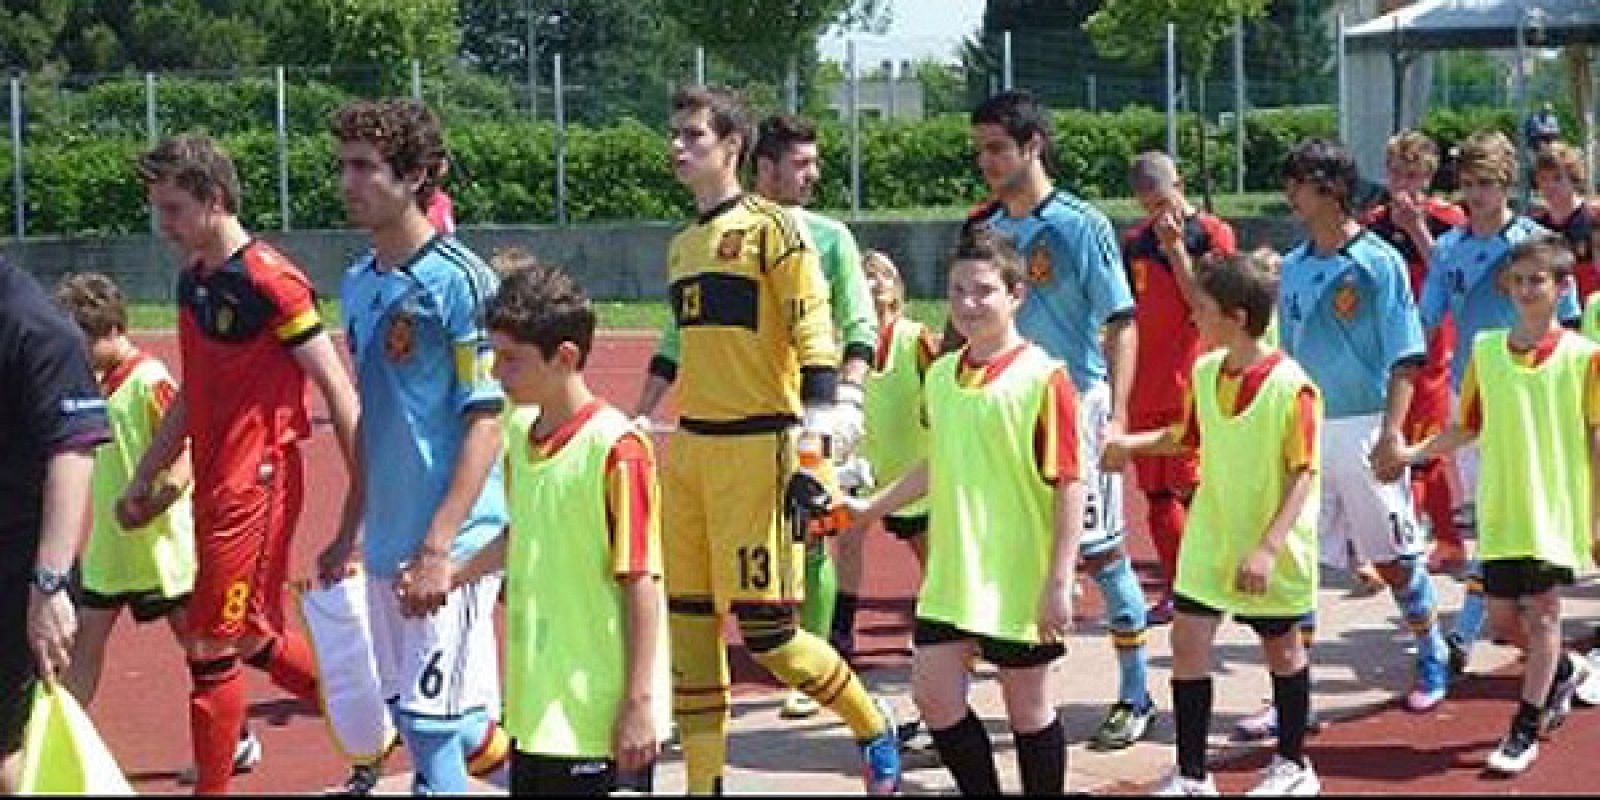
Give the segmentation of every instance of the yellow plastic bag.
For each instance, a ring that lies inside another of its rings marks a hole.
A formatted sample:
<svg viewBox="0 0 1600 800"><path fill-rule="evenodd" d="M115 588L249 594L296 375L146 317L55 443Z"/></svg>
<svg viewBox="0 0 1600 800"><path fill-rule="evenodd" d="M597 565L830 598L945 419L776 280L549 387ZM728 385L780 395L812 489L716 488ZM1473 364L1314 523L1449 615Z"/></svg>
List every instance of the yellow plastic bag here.
<svg viewBox="0 0 1600 800"><path fill-rule="evenodd" d="M41 681L37 687L24 739L18 789L20 795L74 794L130 795L134 792L89 718L69 692L51 682Z"/></svg>

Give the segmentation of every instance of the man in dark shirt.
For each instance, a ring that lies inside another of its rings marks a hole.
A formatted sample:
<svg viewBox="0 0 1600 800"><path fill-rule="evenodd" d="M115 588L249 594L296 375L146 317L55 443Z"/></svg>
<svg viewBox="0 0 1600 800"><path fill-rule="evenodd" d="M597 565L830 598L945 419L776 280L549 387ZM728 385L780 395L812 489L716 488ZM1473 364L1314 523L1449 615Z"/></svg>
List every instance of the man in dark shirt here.
<svg viewBox="0 0 1600 800"><path fill-rule="evenodd" d="M12 794L21 741L31 705L33 684L39 675L57 675L65 668L76 623L66 578L87 525L94 448L110 439L105 409L79 330L56 307L34 278L0 260L0 376L0 485L0 794Z"/></svg>

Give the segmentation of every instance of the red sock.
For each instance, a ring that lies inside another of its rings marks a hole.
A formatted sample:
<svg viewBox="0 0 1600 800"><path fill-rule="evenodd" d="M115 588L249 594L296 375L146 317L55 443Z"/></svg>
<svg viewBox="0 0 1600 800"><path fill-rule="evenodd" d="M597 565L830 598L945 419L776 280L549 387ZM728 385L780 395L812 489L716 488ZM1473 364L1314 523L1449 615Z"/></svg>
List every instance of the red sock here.
<svg viewBox="0 0 1600 800"><path fill-rule="evenodd" d="M300 699L312 702L317 701L317 678L315 661L306 638L297 632L288 631L272 638L247 660L250 665L266 672L275 685Z"/></svg>
<svg viewBox="0 0 1600 800"><path fill-rule="evenodd" d="M1451 491L1443 459L1436 459L1427 465L1414 468L1412 483L1414 496L1418 506L1431 522L1435 541L1460 546L1462 542L1460 534L1454 524Z"/></svg>
<svg viewBox="0 0 1600 800"><path fill-rule="evenodd" d="M1148 522L1151 537L1159 558L1163 578L1169 592L1175 579L1181 541L1186 519L1186 508L1176 495L1166 490L1147 494Z"/></svg>
<svg viewBox="0 0 1600 800"><path fill-rule="evenodd" d="M243 675L236 658L228 657L210 661L190 661L189 666L193 683L190 700L191 735L197 771L196 794L226 794L233 771L234 754L246 713Z"/></svg>

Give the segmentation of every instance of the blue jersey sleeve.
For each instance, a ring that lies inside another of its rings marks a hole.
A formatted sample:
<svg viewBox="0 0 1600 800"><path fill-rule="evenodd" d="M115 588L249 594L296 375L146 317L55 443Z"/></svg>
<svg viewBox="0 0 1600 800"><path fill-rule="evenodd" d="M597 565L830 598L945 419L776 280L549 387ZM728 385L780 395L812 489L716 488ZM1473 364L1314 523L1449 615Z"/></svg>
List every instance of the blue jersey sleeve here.
<svg viewBox="0 0 1600 800"><path fill-rule="evenodd" d="M1418 300L1418 308L1421 324L1430 329L1439 326L1443 321L1448 308L1449 295L1448 276L1449 270L1441 261L1441 256L1445 251L1444 243L1436 244L1429 256L1430 267L1424 279L1421 296Z"/></svg>
<svg viewBox="0 0 1600 800"><path fill-rule="evenodd" d="M1381 269L1374 274L1377 279L1377 307L1383 312L1378 316L1383 363L1392 369L1399 362L1424 356L1426 346L1419 314L1408 284L1405 265L1397 255L1383 259Z"/></svg>
<svg viewBox="0 0 1600 800"><path fill-rule="evenodd" d="M1051 247L1054 264L1080 264L1081 270L1079 275L1093 325L1097 328L1113 315L1132 310L1134 303L1114 229L1102 213L1082 214L1079 224L1070 231L1052 225L1047 243ZM1057 290L1067 289L1058 282Z"/></svg>
<svg viewBox="0 0 1600 800"><path fill-rule="evenodd" d="M485 323L486 303L497 287L498 280L485 266L473 269L453 271L441 294L443 321L451 342L455 376L452 403L462 413L473 411L499 412L503 405L503 393L491 373L493 355Z"/></svg>

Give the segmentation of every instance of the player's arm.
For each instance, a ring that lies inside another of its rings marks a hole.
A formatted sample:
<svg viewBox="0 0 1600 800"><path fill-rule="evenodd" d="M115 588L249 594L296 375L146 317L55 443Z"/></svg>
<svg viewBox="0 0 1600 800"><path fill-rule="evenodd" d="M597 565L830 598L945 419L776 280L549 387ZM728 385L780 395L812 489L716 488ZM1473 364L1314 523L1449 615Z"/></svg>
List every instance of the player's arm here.
<svg viewBox="0 0 1600 800"><path fill-rule="evenodd" d="M929 469L927 460L923 460L911 468L899 479L864 502L858 502L852 509L851 533L858 534L889 514L926 495L929 487Z"/></svg>
<svg viewBox="0 0 1600 800"><path fill-rule="evenodd" d="M623 602L625 662L623 694L613 726L612 751L621 772L637 772L655 761L658 750L658 725L654 715L662 631L661 611L664 607L661 578L659 491L653 454L646 440L640 434L630 433L616 441L606 459L606 498L612 574L618 582Z"/></svg>
<svg viewBox="0 0 1600 800"><path fill-rule="evenodd" d="M1138 334L1131 310L1111 319L1104 328L1103 345L1106 354L1112 397L1112 407L1109 425L1113 433L1125 429L1134 376L1134 370L1138 347Z"/></svg>
<svg viewBox="0 0 1600 800"><path fill-rule="evenodd" d="M626 674L623 697L614 731L614 752L619 769L625 772L637 772L655 761L658 751L657 728L653 713L655 681L661 631L662 588L657 576L638 574L620 578L624 609Z"/></svg>
<svg viewBox="0 0 1600 800"><path fill-rule="evenodd" d="M681 333L674 314L663 326L657 350L649 363L647 376L633 414L635 419L648 419L654 412L676 379L681 350Z"/></svg>
<svg viewBox="0 0 1600 800"><path fill-rule="evenodd" d="M838 352L835 346L828 287L815 249L795 225L794 220L785 214L786 225L775 221L762 229L764 251L772 255L765 271L775 299L778 303L801 369L801 400L808 412L807 427L826 427L825 433L833 434L831 423L824 424L818 415L821 410L830 409L836 401Z"/></svg>
<svg viewBox="0 0 1600 800"><path fill-rule="evenodd" d="M504 571L510 531L506 526L490 541L465 561L455 563L452 567L450 584L452 589L472 582L482 577Z"/></svg>
<svg viewBox="0 0 1600 800"><path fill-rule="evenodd" d="M462 526L481 493L496 461L500 457L501 432L499 407L492 410L469 410L463 415L464 437L446 492L432 518L426 535L413 559L416 576L406 597L402 598L402 606L409 616L427 616L443 606L449 591L450 551Z"/></svg>
<svg viewBox="0 0 1600 800"><path fill-rule="evenodd" d="M1458 410L1458 420L1450 424L1440 433L1405 450L1408 463L1421 465L1441 456L1447 455L1475 441L1481 432L1482 418L1481 396L1475 360L1469 360L1464 371L1459 393Z"/></svg>
<svg viewBox="0 0 1600 800"><path fill-rule="evenodd" d="M157 516L163 513L187 491L193 482L192 449L185 444L165 472L164 480L151 493L151 514ZM170 378L164 377L147 387L147 406L149 430L156 430L176 397L179 389Z"/></svg>
<svg viewBox="0 0 1600 800"><path fill-rule="evenodd" d="M154 504L157 493L155 486L156 478L164 473L171 476L175 461L187 450L186 441L188 425L187 393L181 386L168 405L153 433L151 442L140 458L115 505L119 523L126 529L136 529L149 523L159 511Z"/></svg>
<svg viewBox="0 0 1600 800"><path fill-rule="evenodd" d="M1369 456L1375 476L1384 483L1398 480L1405 471L1403 424L1411 405L1416 374L1426 362L1425 342L1417 309L1411 297L1404 264L1396 254L1378 274L1377 297L1378 321L1385 360L1390 366L1385 395L1385 402L1378 438Z"/></svg>
<svg viewBox="0 0 1600 800"><path fill-rule="evenodd" d="M1082 465L1079 460L1078 413L1076 394L1065 368L1059 368L1049 376L1043 403L1036 421L1034 457L1040 478L1054 487L1054 536L1047 580L1039 601L1039 625L1041 639L1046 642L1061 641L1069 634L1072 624L1072 595L1086 511L1087 491L1082 478Z"/></svg>
<svg viewBox="0 0 1600 800"><path fill-rule="evenodd" d="M341 509L339 526L334 539L319 558L319 575L326 583L338 580L356 552L364 505L364 475L359 443L359 406L354 388L330 336L321 330L293 348L290 354L319 390L329 410L336 438L345 462L348 482Z"/></svg>
<svg viewBox="0 0 1600 800"><path fill-rule="evenodd" d="M844 344L840 378L842 383L860 386L864 382L874 358L879 324L864 272L860 266L860 253L853 236L845 229L839 238L837 248L831 257L837 262L834 266L834 280L830 281L831 293L830 297L835 323L842 335Z"/></svg>
<svg viewBox="0 0 1600 800"><path fill-rule="evenodd" d="M1061 242L1057 229L1052 228L1047 244L1054 247L1066 246L1061 256L1076 255L1083 263L1082 274L1093 317L1103 321L1102 346L1106 359L1111 392L1110 433L1125 431L1137 355L1138 337L1134 319L1134 301L1122 263L1115 233L1108 220L1096 211L1079 230L1076 242Z"/></svg>

